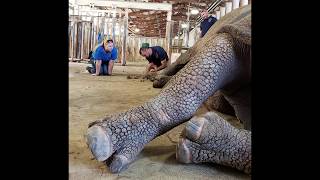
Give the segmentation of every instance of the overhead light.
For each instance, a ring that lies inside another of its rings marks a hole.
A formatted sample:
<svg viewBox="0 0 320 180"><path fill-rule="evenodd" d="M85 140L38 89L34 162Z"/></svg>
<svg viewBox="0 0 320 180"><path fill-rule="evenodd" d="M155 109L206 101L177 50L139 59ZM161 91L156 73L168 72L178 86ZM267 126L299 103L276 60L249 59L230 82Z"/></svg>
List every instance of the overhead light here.
<svg viewBox="0 0 320 180"><path fill-rule="evenodd" d="M182 28L187 28L189 26L185 23L184 23L182 24L181 25Z"/></svg>
<svg viewBox="0 0 320 180"><path fill-rule="evenodd" d="M139 32L141 30L137 28L136 27L135 32Z"/></svg>
<svg viewBox="0 0 320 180"><path fill-rule="evenodd" d="M116 9L112 9L111 14L112 12L112 17L116 18L114 17L116 17L116 13L117 13Z"/></svg>
<svg viewBox="0 0 320 180"><path fill-rule="evenodd" d="M178 39L178 35L177 37L176 35L174 39Z"/></svg>
<svg viewBox="0 0 320 180"><path fill-rule="evenodd" d="M112 15L113 18L117 17L116 16L116 12L113 12Z"/></svg>
<svg viewBox="0 0 320 180"><path fill-rule="evenodd" d="M94 22L93 23L95 27L97 24L97 18L95 18L93 20Z"/></svg>
<svg viewBox="0 0 320 180"><path fill-rule="evenodd" d="M191 14L195 15L199 13L199 10L197 9L192 9L191 12Z"/></svg>

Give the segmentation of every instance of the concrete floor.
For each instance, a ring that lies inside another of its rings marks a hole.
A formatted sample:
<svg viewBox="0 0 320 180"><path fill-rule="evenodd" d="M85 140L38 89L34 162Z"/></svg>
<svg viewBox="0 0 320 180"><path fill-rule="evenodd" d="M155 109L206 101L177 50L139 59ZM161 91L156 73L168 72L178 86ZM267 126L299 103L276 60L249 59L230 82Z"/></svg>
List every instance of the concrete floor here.
<svg viewBox="0 0 320 180"><path fill-rule="evenodd" d="M158 94L160 90L152 88L152 82L139 79L126 79L127 73L142 73L147 62L138 62L134 63L130 63L126 66L115 65L113 76L107 76L97 77L89 75L85 69L88 64L80 63L69 63L69 179L85 179L91 180L98 179L184 179L221 179L225 180L230 179L250 179L250 176L246 175L241 172L230 168L212 164L181 164L176 161L175 156L175 149L179 134L183 128L184 124L180 125L163 135L155 139L146 146L140 154L135 162L132 163L127 170L119 174L111 174L106 166L102 163L95 160L87 147L84 136L86 132L88 123L102 118L107 114L124 111L134 106L139 105Z"/></svg>

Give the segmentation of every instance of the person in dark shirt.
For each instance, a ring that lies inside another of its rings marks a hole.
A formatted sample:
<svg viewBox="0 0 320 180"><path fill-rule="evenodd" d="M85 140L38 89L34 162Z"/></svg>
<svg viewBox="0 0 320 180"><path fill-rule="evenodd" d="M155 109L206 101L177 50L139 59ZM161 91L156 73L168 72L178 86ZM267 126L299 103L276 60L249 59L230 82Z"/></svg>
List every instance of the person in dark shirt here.
<svg viewBox="0 0 320 180"><path fill-rule="evenodd" d="M210 28L217 20L215 17L211 16L208 15L208 11L207 10L203 10L205 11L202 11L201 15L203 18L203 20L200 25L201 34L200 37L202 38L207 32Z"/></svg>
<svg viewBox="0 0 320 180"><path fill-rule="evenodd" d="M147 59L149 63L147 66L146 70L147 74L149 72L155 72L160 70L166 68L169 60L168 56L166 52L162 47L158 46L149 47L149 44L147 43L143 43L142 46L139 51L140 55L141 55Z"/></svg>

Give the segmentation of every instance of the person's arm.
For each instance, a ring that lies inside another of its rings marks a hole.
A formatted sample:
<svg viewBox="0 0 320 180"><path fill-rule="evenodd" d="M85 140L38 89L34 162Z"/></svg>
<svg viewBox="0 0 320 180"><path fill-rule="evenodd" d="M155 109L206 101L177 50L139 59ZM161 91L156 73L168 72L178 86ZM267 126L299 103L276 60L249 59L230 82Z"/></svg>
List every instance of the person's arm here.
<svg viewBox="0 0 320 180"><path fill-rule="evenodd" d="M213 17L209 17L211 18L210 25L209 29L210 29L215 22L216 22L216 18L212 16ZM208 31L209 31L209 30L208 30Z"/></svg>
<svg viewBox="0 0 320 180"><path fill-rule="evenodd" d="M213 17L213 25L217 20L217 18L215 17Z"/></svg>
<svg viewBox="0 0 320 180"><path fill-rule="evenodd" d="M96 70L95 74L91 74L94 75L98 76L100 73L101 66L103 57L102 58L101 52L101 48L97 47L96 51L94 53L94 58L96 63L95 67L96 65Z"/></svg>
<svg viewBox="0 0 320 180"><path fill-rule="evenodd" d="M114 48L111 53L111 59L108 64L108 75L112 75L113 65L114 67L114 61L116 61L118 54L117 50L118 49Z"/></svg>
<svg viewBox="0 0 320 180"><path fill-rule="evenodd" d="M113 60L110 60L108 64L108 75L112 75L112 73L114 62Z"/></svg>
<svg viewBox="0 0 320 180"><path fill-rule="evenodd" d="M167 67L167 63L169 59L167 54L163 48L159 48L158 52L156 52L161 60L161 64L158 68L157 66L155 70L158 71Z"/></svg>
<svg viewBox="0 0 320 180"><path fill-rule="evenodd" d="M167 62L169 62L165 59L161 61L161 65L158 67L156 67L156 71L158 71L163 69L167 67Z"/></svg>
<svg viewBox="0 0 320 180"><path fill-rule="evenodd" d="M203 34L202 31L203 33L202 23L201 21L200 28L200 38L204 37L203 36Z"/></svg>
<svg viewBox="0 0 320 180"><path fill-rule="evenodd" d="M154 64L153 63L149 63L146 67L146 73L148 73L152 68Z"/></svg>
<svg viewBox="0 0 320 180"><path fill-rule="evenodd" d="M100 72L100 71L102 60L96 60L96 73L92 75L94 75L99 76Z"/></svg>

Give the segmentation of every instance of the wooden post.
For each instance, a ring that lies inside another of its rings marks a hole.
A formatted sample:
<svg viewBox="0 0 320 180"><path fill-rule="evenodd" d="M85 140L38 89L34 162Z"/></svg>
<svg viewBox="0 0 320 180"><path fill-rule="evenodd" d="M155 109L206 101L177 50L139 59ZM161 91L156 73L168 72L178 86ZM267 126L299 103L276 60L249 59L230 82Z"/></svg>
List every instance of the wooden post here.
<svg viewBox="0 0 320 180"><path fill-rule="evenodd" d="M232 2L226 2L226 14L232 11Z"/></svg>
<svg viewBox="0 0 320 180"><path fill-rule="evenodd" d="M172 36L172 32L171 34L172 28L172 23L171 18L172 14L172 10L169 10L167 13L167 17L166 32L166 48L169 59L169 63L167 64L171 64L171 58Z"/></svg>
<svg viewBox="0 0 320 180"><path fill-rule="evenodd" d="M233 10L239 8L240 0L232 0L232 8Z"/></svg>
<svg viewBox="0 0 320 180"><path fill-rule="evenodd" d="M124 66L126 65L126 56L127 44L128 30L127 32L128 26L128 9L127 7L125 11L124 24L123 40L122 51L122 56L121 65Z"/></svg>
<svg viewBox="0 0 320 180"><path fill-rule="evenodd" d="M218 21L220 18L220 10L218 11L216 11L216 17Z"/></svg>
<svg viewBox="0 0 320 180"><path fill-rule="evenodd" d="M225 7L220 7L220 18L221 18L225 15L226 9Z"/></svg>
<svg viewBox="0 0 320 180"><path fill-rule="evenodd" d="M248 0L240 0L240 7L247 5L248 5Z"/></svg>

